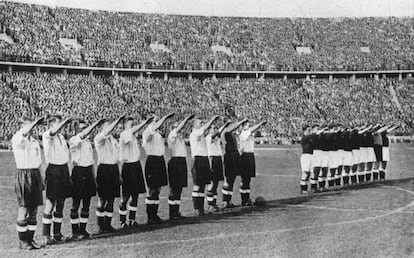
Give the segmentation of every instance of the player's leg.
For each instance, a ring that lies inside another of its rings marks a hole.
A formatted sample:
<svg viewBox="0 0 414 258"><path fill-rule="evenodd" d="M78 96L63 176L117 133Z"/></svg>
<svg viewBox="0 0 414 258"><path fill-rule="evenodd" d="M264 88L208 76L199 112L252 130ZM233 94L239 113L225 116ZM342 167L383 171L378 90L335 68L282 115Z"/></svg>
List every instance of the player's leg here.
<svg viewBox="0 0 414 258"><path fill-rule="evenodd" d="M81 201L81 199L73 197L72 200L72 206L70 214L70 218L72 231L72 239L77 239L80 237L79 226L80 221L79 216L79 209Z"/></svg>
<svg viewBox="0 0 414 258"><path fill-rule="evenodd" d="M27 209L28 213L27 220L28 225L27 230L27 239L28 241L34 249L38 249L42 247L34 240L34 236L37 226L37 217L38 207L36 206L33 207L28 207Z"/></svg>
<svg viewBox="0 0 414 258"><path fill-rule="evenodd" d="M106 200L102 197L100 197L99 196L97 205L96 210L97 223L99 228L99 233L104 233L105 231L105 210Z"/></svg>
<svg viewBox="0 0 414 258"><path fill-rule="evenodd" d="M180 212L181 197L182 191L182 187L176 187L172 189L171 188L168 203L169 201L169 205L170 211L169 209L170 218L171 220L176 219L182 219L183 217Z"/></svg>
<svg viewBox="0 0 414 258"><path fill-rule="evenodd" d="M321 167L317 166L318 167L313 167L312 172L310 183L311 183L311 189L312 193L318 192L318 181L319 175L321 172Z"/></svg>
<svg viewBox="0 0 414 258"><path fill-rule="evenodd" d="M370 182L372 177L372 174L373 162L369 162L366 164L365 177L366 182Z"/></svg>
<svg viewBox="0 0 414 258"><path fill-rule="evenodd" d="M322 171L321 172L318 179L319 183L319 189L322 191L326 190L326 185L327 177L329 170L329 168L327 167L322 167Z"/></svg>
<svg viewBox="0 0 414 258"><path fill-rule="evenodd" d="M128 163L124 163L122 167L121 175L122 181L122 185L121 200L119 205L120 227L124 228L128 226L126 219L127 219L127 208L128 202L131 196L131 182L132 180L131 175L131 171L127 168L129 168L127 164Z"/></svg>
<svg viewBox="0 0 414 258"><path fill-rule="evenodd" d="M382 182L383 181L385 180L387 165L387 161L382 161L381 164L379 172L379 178Z"/></svg>
<svg viewBox="0 0 414 258"><path fill-rule="evenodd" d="M351 166L344 166L343 173L343 183L344 187L348 186L349 184L350 174L351 170Z"/></svg>
<svg viewBox="0 0 414 258"><path fill-rule="evenodd" d="M26 250L30 250L34 248L32 248L28 239L28 223L27 219L28 209L25 207L18 207L18 212L16 224L16 229L20 243L20 249Z"/></svg>
<svg viewBox="0 0 414 258"><path fill-rule="evenodd" d="M61 227L63 220L63 212L65 199L63 198L58 198L56 201L55 212L54 210L53 217L53 238L58 242L65 240L61 232Z"/></svg>
<svg viewBox="0 0 414 258"><path fill-rule="evenodd" d="M204 211L204 200L205 184L199 183L197 184L199 185L194 185L193 188L192 197L194 209L194 214L197 216L201 216L205 214Z"/></svg>
<svg viewBox="0 0 414 258"><path fill-rule="evenodd" d="M219 183L219 181L215 179L213 179L211 183L211 184L208 185L207 200L209 208L209 212L214 212L218 211L217 202L217 191Z"/></svg>
<svg viewBox="0 0 414 258"><path fill-rule="evenodd" d="M122 187L122 197L119 206L119 210L120 222L121 228L123 228L127 227L126 219L127 215L127 205L131 195L124 190L126 188Z"/></svg>
<svg viewBox="0 0 414 258"><path fill-rule="evenodd" d="M80 215L79 233L85 238L89 238L90 234L86 231L86 227L88 222L90 205L91 201L91 197L84 197L82 200L82 207Z"/></svg>
<svg viewBox="0 0 414 258"><path fill-rule="evenodd" d="M302 173L300 182L300 186L301 194L308 194L308 184L309 182L310 174L312 163L311 155L308 155L302 154L300 160Z"/></svg>
<svg viewBox="0 0 414 258"><path fill-rule="evenodd" d="M373 174L372 172L373 181L377 181L379 178L379 173L380 163L381 163L380 161L376 161L375 163L374 161L373 168Z"/></svg>
<svg viewBox="0 0 414 258"><path fill-rule="evenodd" d="M105 213L104 226L106 231L109 232L114 232L115 230L112 226L111 224L113 216L114 206L114 198L112 197L107 199L105 207Z"/></svg>
<svg viewBox="0 0 414 258"><path fill-rule="evenodd" d="M148 220L148 224L158 224L163 222L163 220L157 215L158 211L159 201L159 196L161 189L161 187L158 187L154 188L149 188L148 195L146 199L147 213Z"/></svg>
<svg viewBox="0 0 414 258"><path fill-rule="evenodd" d="M229 208L234 207L234 206L231 201L233 193L233 187L235 180L235 176L233 175L226 176L228 175L226 175L224 183L222 188L223 200L223 208Z"/></svg>
<svg viewBox="0 0 414 258"><path fill-rule="evenodd" d="M55 206L56 202L56 201L46 198L45 203L44 210L42 218L42 236L43 234L45 244L53 244L54 241L51 237L52 216L52 212Z"/></svg>
<svg viewBox="0 0 414 258"><path fill-rule="evenodd" d="M253 203L250 198L250 188L251 176L249 175L244 174L243 176L242 174L240 188L239 190L241 195L241 205L244 206L249 206L253 205Z"/></svg>
<svg viewBox="0 0 414 258"><path fill-rule="evenodd" d="M131 201L128 207L129 214L128 221L129 219L128 224L130 226L136 226L138 225L136 221L135 222L136 216L136 214L138 210L138 198L139 194L137 193L133 193L131 196Z"/></svg>

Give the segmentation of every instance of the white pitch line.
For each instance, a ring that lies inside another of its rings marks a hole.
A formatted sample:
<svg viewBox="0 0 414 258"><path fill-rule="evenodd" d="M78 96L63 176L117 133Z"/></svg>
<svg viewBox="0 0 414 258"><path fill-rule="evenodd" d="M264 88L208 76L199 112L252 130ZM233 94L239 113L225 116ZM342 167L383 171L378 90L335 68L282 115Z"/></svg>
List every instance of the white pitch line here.
<svg viewBox="0 0 414 258"><path fill-rule="evenodd" d="M353 220L348 221L344 221L332 223L328 223L321 225L317 225L305 226L294 228L289 228L273 230L247 233L242 232L229 234L219 234L214 236L210 236L197 238L184 239L176 240L170 240L147 242L133 243L115 244L95 245L68 247L55 248L47 249L49 251L71 251L75 249L77 250L96 249L96 248L105 249L117 247L151 246L157 245L172 244L180 244L192 242L209 241L213 240L233 238L244 237L250 237L262 235L271 235L295 231L315 229L316 228L337 226L344 225L349 225L353 224L366 222L378 219L402 212L404 209L409 208L414 206L414 200L407 205L395 209L385 213L374 216ZM404 191L414 196L414 192L403 188L392 186L388 186L384 185L385 187L392 188L399 190ZM10 250L10 253L15 252L19 252L19 250Z"/></svg>

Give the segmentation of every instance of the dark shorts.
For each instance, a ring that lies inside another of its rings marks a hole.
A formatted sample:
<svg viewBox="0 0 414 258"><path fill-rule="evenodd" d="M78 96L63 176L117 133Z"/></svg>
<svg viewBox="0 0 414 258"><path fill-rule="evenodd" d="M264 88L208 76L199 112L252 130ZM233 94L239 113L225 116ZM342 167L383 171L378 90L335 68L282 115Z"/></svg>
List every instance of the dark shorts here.
<svg viewBox="0 0 414 258"><path fill-rule="evenodd" d="M240 157L239 152L229 152L224 155L224 159L225 175L227 177L234 177L238 175L240 175Z"/></svg>
<svg viewBox="0 0 414 258"><path fill-rule="evenodd" d="M165 161L163 156L153 156L151 155L147 157L147 158L145 166L145 176L148 187L152 189L164 186L168 184L166 168Z"/></svg>
<svg viewBox="0 0 414 258"><path fill-rule="evenodd" d="M382 145L375 144L374 146L374 150L376 158L376 160L377 162L382 161L383 157Z"/></svg>
<svg viewBox="0 0 414 258"><path fill-rule="evenodd" d="M132 163L124 163L122 167L122 181L123 179L122 188L122 195L125 196L131 196L129 195L136 196L140 194L140 193L144 193L146 192L146 188L141 165L139 161Z"/></svg>
<svg viewBox="0 0 414 258"><path fill-rule="evenodd" d="M194 185L203 185L210 184L211 180L211 176L210 178L211 173L210 164L207 156L196 156L195 155L192 169L192 173L193 181Z"/></svg>
<svg viewBox="0 0 414 258"><path fill-rule="evenodd" d="M186 158L184 157L173 157L169 160L168 165L168 174L169 186L172 188L179 188L186 187L188 186L187 179L187 165Z"/></svg>
<svg viewBox="0 0 414 258"><path fill-rule="evenodd" d="M18 170L15 176L15 194L16 192L19 207L35 207L39 206L43 204L42 187L42 181L39 169L18 169Z"/></svg>
<svg viewBox="0 0 414 258"><path fill-rule="evenodd" d="M64 199L70 197L72 193L72 181L69 175L68 164L60 165L48 164L46 171L45 181L46 185L46 197L50 200Z"/></svg>
<svg viewBox="0 0 414 258"><path fill-rule="evenodd" d="M253 153L243 153L240 158L241 162L240 161L241 167L240 166L241 172L241 176L244 177L254 177L256 176L255 165L255 157Z"/></svg>
<svg viewBox="0 0 414 258"><path fill-rule="evenodd" d="M73 185L73 189L72 196L74 199L78 199L89 198L96 195L96 185L93 173L93 167L92 165L87 167L76 166L72 169L72 173L71 177Z"/></svg>
<svg viewBox="0 0 414 258"><path fill-rule="evenodd" d="M221 156L212 156L211 159L211 168L212 172L211 174L211 178L213 182L223 181L224 180L223 169L223 161Z"/></svg>
<svg viewBox="0 0 414 258"><path fill-rule="evenodd" d="M112 199L120 196L120 186L119 169L117 164L99 164L98 166L96 179L98 196L103 199Z"/></svg>

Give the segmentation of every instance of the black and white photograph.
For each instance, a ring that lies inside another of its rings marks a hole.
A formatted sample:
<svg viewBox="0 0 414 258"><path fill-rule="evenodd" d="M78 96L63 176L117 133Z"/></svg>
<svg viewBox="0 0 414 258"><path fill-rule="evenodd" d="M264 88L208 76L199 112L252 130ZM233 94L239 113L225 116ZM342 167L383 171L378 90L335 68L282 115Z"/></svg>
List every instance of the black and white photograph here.
<svg viewBox="0 0 414 258"><path fill-rule="evenodd" d="M0 0L0 257L279 257L283 258L414 257L414 0L12 0Z"/></svg>

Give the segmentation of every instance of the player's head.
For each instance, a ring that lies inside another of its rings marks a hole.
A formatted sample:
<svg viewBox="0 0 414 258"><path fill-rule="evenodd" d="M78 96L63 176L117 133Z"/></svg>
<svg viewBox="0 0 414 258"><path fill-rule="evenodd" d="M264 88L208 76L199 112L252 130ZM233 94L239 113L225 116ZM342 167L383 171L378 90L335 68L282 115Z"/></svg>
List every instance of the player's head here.
<svg viewBox="0 0 414 258"><path fill-rule="evenodd" d="M198 117L197 116L194 120L194 121L193 125L194 129L197 129L201 128L203 122L202 118Z"/></svg>
<svg viewBox="0 0 414 258"><path fill-rule="evenodd" d="M56 113L58 114L54 114L50 116L49 122L50 126L53 126L61 122L63 118L62 114Z"/></svg>
<svg viewBox="0 0 414 258"><path fill-rule="evenodd" d="M173 122L170 126L170 130L173 130L177 128L179 124L176 120L175 122Z"/></svg>
<svg viewBox="0 0 414 258"><path fill-rule="evenodd" d="M110 120L108 119L104 119L101 125L101 129L104 130L108 128L111 124Z"/></svg>
<svg viewBox="0 0 414 258"><path fill-rule="evenodd" d="M19 120L19 124L20 124L22 128L24 128L30 125L34 120L29 116L23 115Z"/></svg>
<svg viewBox="0 0 414 258"><path fill-rule="evenodd" d="M319 129L320 128L319 125L315 124L312 126L311 132L312 130L312 133L316 133Z"/></svg>
<svg viewBox="0 0 414 258"><path fill-rule="evenodd" d="M77 128L77 132L80 132L87 128L88 126L85 120L81 119L78 120Z"/></svg>
<svg viewBox="0 0 414 258"><path fill-rule="evenodd" d="M132 117L126 117L124 120L124 125L125 129L131 128L133 126L134 120Z"/></svg>
<svg viewBox="0 0 414 258"><path fill-rule="evenodd" d="M311 127L308 125L304 125L302 128L303 133L304 135L308 135L311 131Z"/></svg>
<svg viewBox="0 0 414 258"><path fill-rule="evenodd" d="M250 128L250 124L251 125L249 120L248 120L242 123L242 129L246 130Z"/></svg>

